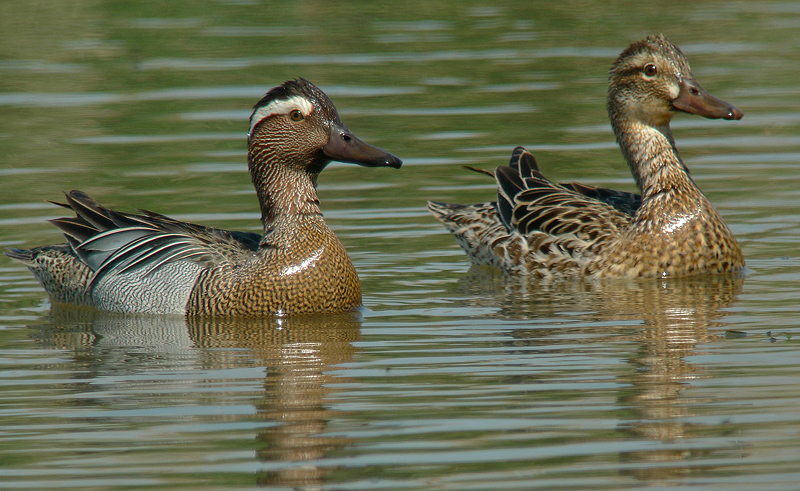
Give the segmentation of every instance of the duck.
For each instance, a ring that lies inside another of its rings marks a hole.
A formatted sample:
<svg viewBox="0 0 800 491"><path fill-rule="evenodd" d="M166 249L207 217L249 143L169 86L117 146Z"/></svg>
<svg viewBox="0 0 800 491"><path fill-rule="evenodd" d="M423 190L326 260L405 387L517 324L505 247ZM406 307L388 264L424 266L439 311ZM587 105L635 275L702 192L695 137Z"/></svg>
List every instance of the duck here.
<svg viewBox="0 0 800 491"><path fill-rule="evenodd" d="M693 180L676 147L669 123L677 113L687 113L711 119L740 120L744 115L739 109L710 95L695 78L683 52L663 35L654 35L633 43L619 55L609 71L607 110L616 139L629 166L639 191L635 193L573 183L555 183L545 177L532 153L522 147L514 148L508 165L498 166L494 172L483 171L496 179L497 200L468 206L430 201L427 208L452 234L474 264L496 267L508 274L544 278L666 277L741 272L746 268L743 253L731 230Z"/></svg>
<svg viewBox="0 0 800 491"><path fill-rule="evenodd" d="M249 172L260 205L263 233L229 231L186 222L146 210L130 213L106 209L81 190L66 191L66 203L53 203L73 211L75 216L50 220L66 237L67 244L8 250L6 255L28 267L54 303L86 306L108 312L197 316L253 316L275 314L345 312L358 309L362 302L361 283L345 248L323 219L316 188L319 174L332 160L361 166L401 168L401 159L358 138L340 119L334 104L322 90L302 77L272 88L254 106L247 135Z"/></svg>

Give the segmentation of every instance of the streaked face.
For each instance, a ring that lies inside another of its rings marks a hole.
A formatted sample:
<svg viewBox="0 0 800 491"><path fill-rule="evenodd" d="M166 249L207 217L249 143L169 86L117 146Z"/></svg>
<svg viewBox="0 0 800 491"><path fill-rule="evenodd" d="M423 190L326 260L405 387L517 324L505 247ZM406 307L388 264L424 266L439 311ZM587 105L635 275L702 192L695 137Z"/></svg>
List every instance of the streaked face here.
<svg viewBox="0 0 800 491"><path fill-rule="evenodd" d="M628 116L654 126L668 125L675 112L670 102L679 96L681 79L693 77L689 66L681 52L665 40L660 43L656 42L643 43L635 43L618 58L611 70L611 80L609 96L617 102L619 109Z"/></svg>
<svg viewBox="0 0 800 491"><path fill-rule="evenodd" d="M253 112L250 119L250 126L248 132L248 137L252 135L254 127L260 122L272 116L286 116L295 121L299 121L308 117L314 112L315 106L304 96L297 95L286 99L281 99L275 100L264 106L260 107Z"/></svg>
<svg viewBox="0 0 800 491"><path fill-rule="evenodd" d="M319 88L302 79L298 81L289 81L269 91L257 105L251 116L248 135L249 161L251 165L263 166L276 164L288 168L302 169L316 175L332 160L372 167L385 166L399 168L402 162L398 158L359 139L342 123L332 102Z"/></svg>

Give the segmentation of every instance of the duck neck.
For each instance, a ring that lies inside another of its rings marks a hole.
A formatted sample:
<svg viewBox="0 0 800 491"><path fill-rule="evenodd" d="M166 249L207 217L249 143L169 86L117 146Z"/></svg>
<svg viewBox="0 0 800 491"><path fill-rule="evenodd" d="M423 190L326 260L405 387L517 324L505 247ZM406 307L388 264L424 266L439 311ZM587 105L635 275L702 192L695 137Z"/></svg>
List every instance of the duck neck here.
<svg viewBox="0 0 800 491"><path fill-rule="evenodd" d="M612 122L617 141L629 165L638 187L642 193L642 198L646 200L654 195L672 190L678 190L682 188L697 188L689 176L688 169L684 164L679 155L668 123L658 126L652 126L637 120L629 120Z"/></svg>
<svg viewBox="0 0 800 491"><path fill-rule="evenodd" d="M248 164L251 176L260 205L265 236L274 232L288 223L307 217L318 217L322 215L316 190L317 175L300 168L294 163L285 163L276 161L274 157L251 151L248 156Z"/></svg>

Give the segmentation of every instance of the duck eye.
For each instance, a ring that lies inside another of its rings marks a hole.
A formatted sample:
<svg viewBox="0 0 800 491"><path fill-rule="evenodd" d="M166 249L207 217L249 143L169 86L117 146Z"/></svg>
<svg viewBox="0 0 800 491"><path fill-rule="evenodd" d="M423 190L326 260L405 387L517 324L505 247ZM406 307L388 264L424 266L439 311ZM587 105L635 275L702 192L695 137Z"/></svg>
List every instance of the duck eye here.
<svg viewBox="0 0 800 491"><path fill-rule="evenodd" d="M657 68L654 64L650 63L646 65L645 66L643 71L646 76L651 77L656 75L658 70L657 69Z"/></svg>
<svg viewBox="0 0 800 491"><path fill-rule="evenodd" d="M304 119L303 115L299 110L295 109L291 111L290 111L289 115L292 120L295 121L300 121Z"/></svg>

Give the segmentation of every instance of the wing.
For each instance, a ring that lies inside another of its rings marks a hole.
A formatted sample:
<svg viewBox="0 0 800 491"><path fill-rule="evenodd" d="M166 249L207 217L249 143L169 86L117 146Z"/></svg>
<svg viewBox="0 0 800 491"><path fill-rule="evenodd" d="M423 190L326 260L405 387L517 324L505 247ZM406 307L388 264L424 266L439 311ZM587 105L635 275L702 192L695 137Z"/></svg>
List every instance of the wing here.
<svg viewBox="0 0 800 491"><path fill-rule="evenodd" d="M473 205L458 205L429 202L428 209L447 227L470 257L473 263L491 265L513 274L544 276L575 273L586 267L591 258L617 237L628 227L634 213L641 203L641 198L634 194L576 184L556 184L548 180L541 172L533 155L522 147L516 147L513 152L508 166L499 166L494 174L498 187L498 201Z"/></svg>
<svg viewBox="0 0 800 491"><path fill-rule="evenodd" d="M119 212L103 207L87 195L79 191L66 192L67 203L58 205L72 209L76 213L76 217L60 218L51 221L62 231L77 255L94 273L93 283L99 281L106 275L121 274L143 268L150 274L158 271L166 265L184 260L189 261L204 268L227 262L235 262L242 254L249 254L257 250L261 237L258 233L231 232L184 222L159 214L145 211L140 215Z"/></svg>
<svg viewBox="0 0 800 491"><path fill-rule="evenodd" d="M617 235L629 224L632 216L621 211L599 196L629 195L606 189L601 193L598 189L580 185L563 185L552 183L540 172L533 156L522 147L516 147L509 166L498 167L495 173L498 185L498 210L500 219L508 230L527 236L540 233L555 237L573 237L588 243L595 243Z"/></svg>
<svg viewBox="0 0 800 491"><path fill-rule="evenodd" d="M620 212L632 217L642 204L641 195L633 193L604 188L593 187L574 182L572 183L559 183L562 187L585 196L605 203L610 205Z"/></svg>

